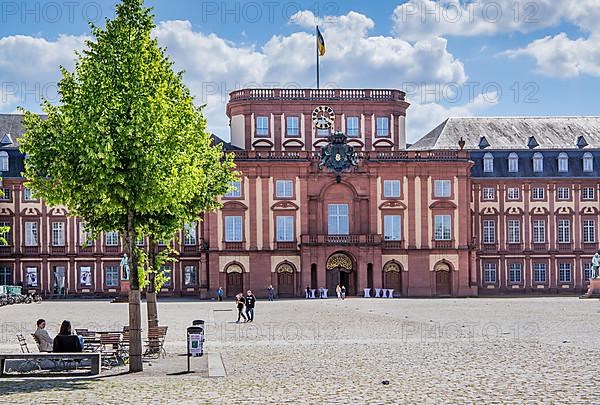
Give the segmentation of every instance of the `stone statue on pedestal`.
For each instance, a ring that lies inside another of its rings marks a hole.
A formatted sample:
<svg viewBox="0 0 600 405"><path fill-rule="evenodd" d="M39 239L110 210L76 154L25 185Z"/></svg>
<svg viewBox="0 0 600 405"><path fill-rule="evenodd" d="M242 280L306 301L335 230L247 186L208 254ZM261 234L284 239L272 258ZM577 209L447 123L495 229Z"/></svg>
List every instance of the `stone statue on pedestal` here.
<svg viewBox="0 0 600 405"><path fill-rule="evenodd" d="M122 258L120 263L122 278L122 280L127 281L129 280L130 276L130 271L128 261L128 257L126 253L125 253Z"/></svg>
<svg viewBox="0 0 600 405"><path fill-rule="evenodd" d="M592 259L592 273L591 278L594 279L600 278L600 252L596 252Z"/></svg>

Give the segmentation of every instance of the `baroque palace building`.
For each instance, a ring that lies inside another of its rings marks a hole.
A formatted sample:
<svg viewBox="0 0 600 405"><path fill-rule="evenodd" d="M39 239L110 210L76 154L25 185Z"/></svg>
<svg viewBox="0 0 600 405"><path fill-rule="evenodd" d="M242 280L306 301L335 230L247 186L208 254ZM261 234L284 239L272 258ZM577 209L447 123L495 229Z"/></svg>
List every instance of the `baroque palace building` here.
<svg viewBox="0 0 600 405"><path fill-rule="evenodd" d="M591 257L597 249L600 140L600 118L577 117L571 118L450 118L410 147L406 145L405 117L409 106L400 90L350 89L244 89L231 93L227 111L231 129L229 142L214 138L233 154L241 175L232 192L222 198L223 208L217 212L203 215L202 222L187 225L174 241L180 260L167 270L172 277L161 293L211 298L222 285L229 297L250 288L259 296L266 296L266 287L271 284L280 297L304 296L305 287L335 289L336 284L346 285L349 295L363 295L366 288L393 289L393 296L476 296L480 294L581 292L587 288ZM49 207L32 196L21 177L24 156L18 151L18 138L23 132L20 115L0 115L0 171L3 177L0 207L0 223L10 225L9 246L0 246L0 284L23 283L26 290L36 290L48 296L75 295L118 295L128 290L119 268L123 245L117 233L104 233L89 247L79 219L69 217L64 207Z"/></svg>

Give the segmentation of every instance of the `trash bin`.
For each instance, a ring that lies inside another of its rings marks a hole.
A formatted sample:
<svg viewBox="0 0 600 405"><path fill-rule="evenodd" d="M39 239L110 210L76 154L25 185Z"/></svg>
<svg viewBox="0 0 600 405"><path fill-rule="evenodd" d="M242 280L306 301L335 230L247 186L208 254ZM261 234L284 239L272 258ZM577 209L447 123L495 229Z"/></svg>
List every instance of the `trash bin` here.
<svg viewBox="0 0 600 405"><path fill-rule="evenodd" d="M204 320L193 320L193 326L187 328L187 346L188 368L188 372L190 372L190 357L199 357L203 356L204 332Z"/></svg>

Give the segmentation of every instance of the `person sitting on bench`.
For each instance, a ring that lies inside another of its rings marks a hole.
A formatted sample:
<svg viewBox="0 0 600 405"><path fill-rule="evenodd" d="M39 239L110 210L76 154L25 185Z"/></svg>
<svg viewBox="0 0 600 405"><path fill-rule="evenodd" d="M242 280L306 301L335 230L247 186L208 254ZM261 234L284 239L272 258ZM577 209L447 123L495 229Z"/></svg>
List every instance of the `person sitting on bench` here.
<svg viewBox="0 0 600 405"><path fill-rule="evenodd" d="M40 352L53 352L53 339L49 335L46 329L45 330L46 325L46 321L43 319L39 319L37 322L37 329L34 334L37 339L39 343L39 348Z"/></svg>
<svg viewBox="0 0 600 405"><path fill-rule="evenodd" d="M61 325L59 334L55 338L53 344L53 352L58 353L67 353L82 352L82 345L80 340L78 336L72 334L71 324L68 320L64 320Z"/></svg>

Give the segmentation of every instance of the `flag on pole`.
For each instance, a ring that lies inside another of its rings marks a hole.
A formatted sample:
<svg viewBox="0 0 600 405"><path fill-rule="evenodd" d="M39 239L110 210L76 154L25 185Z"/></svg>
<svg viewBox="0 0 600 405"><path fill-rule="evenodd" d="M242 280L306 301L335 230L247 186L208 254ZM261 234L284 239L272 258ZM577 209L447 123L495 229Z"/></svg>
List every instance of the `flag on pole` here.
<svg viewBox="0 0 600 405"><path fill-rule="evenodd" d="M320 56L324 56L326 52L326 50L324 38L319 29L317 25L317 41L318 51Z"/></svg>

